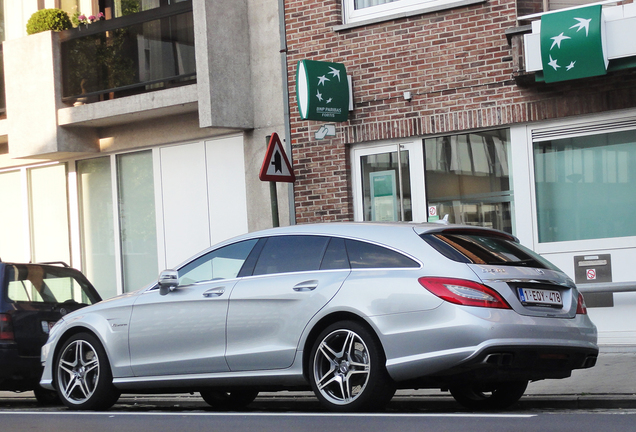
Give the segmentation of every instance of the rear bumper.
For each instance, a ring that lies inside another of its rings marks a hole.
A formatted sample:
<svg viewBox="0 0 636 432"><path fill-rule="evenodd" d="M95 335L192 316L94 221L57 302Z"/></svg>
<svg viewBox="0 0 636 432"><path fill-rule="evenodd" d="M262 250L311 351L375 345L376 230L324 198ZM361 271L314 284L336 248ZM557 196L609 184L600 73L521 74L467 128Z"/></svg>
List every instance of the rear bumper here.
<svg viewBox="0 0 636 432"><path fill-rule="evenodd" d="M382 342L387 359L386 367L391 377L398 382L430 379L437 382L458 380L483 381L536 380L550 378L564 378L570 376L572 370L593 366L598 353L596 328L585 314L570 319L521 316L512 310L497 310L473 307L457 307L446 303L435 310L412 314L400 314L378 317L373 321Z"/></svg>
<svg viewBox="0 0 636 432"><path fill-rule="evenodd" d="M20 356L15 347L8 346L8 347L0 345L0 390L19 391L25 391L37 388L42 372L42 368L39 356Z"/></svg>

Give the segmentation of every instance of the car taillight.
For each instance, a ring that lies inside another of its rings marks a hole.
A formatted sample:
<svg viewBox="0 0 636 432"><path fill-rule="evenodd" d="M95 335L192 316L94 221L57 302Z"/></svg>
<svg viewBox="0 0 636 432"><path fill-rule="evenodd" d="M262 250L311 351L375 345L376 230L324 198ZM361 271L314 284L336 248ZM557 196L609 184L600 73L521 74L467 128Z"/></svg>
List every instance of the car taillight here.
<svg viewBox="0 0 636 432"><path fill-rule="evenodd" d="M13 328L10 316L7 314L0 314L0 340L5 340L14 341L14 335Z"/></svg>
<svg viewBox="0 0 636 432"><path fill-rule="evenodd" d="M510 309L508 303L494 290L484 285L471 281L460 279L432 277L423 277L418 280L421 285L435 295L446 301L456 304L468 306L505 309Z"/></svg>
<svg viewBox="0 0 636 432"><path fill-rule="evenodd" d="M587 314L587 308L582 294L580 293L579 292L578 298L576 314L588 315Z"/></svg>

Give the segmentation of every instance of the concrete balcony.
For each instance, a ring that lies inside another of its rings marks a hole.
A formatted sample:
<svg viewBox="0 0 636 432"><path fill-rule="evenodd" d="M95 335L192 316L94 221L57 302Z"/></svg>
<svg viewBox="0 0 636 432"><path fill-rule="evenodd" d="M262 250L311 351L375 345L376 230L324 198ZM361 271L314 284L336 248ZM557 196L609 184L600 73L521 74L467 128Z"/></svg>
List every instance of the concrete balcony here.
<svg viewBox="0 0 636 432"><path fill-rule="evenodd" d="M188 114L198 115L199 127L223 130L246 130L254 128L246 1L232 0L195 0L111 20L98 22L60 33L46 32L4 42L4 51L7 116L8 152L10 158L59 158L71 154L100 151L100 128L129 124ZM220 14L212 9L220 7L227 12ZM201 19L193 20L193 9Z"/></svg>

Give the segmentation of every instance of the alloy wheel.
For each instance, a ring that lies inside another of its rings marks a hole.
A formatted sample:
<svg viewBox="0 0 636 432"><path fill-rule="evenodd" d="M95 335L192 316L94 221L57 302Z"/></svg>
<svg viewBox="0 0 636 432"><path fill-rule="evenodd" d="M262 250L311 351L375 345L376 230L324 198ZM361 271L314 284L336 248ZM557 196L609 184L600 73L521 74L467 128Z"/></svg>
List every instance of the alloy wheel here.
<svg viewBox="0 0 636 432"><path fill-rule="evenodd" d="M63 397L69 402L75 404L80 404L89 400L96 390L99 379L100 369L100 364L99 357L94 347L85 340L80 339L74 341L66 346L59 359L58 368L58 381L59 389Z"/></svg>
<svg viewBox="0 0 636 432"><path fill-rule="evenodd" d="M364 391L369 381L371 366L369 351L363 339L354 331L347 329L340 329L328 334L321 342L315 354L313 372L317 388L324 398L336 405L344 405L349 404L358 398Z"/></svg>

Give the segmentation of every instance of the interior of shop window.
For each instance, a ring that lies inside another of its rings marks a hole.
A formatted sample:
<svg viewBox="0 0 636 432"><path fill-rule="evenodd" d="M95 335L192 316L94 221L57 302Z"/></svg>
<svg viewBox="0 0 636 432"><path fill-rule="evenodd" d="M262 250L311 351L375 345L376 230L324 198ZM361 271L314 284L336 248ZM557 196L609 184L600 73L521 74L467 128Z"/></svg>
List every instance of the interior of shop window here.
<svg viewBox="0 0 636 432"><path fill-rule="evenodd" d="M513 192L510 180L510 138L508 129L477 132L466 134L442 136L424 140L426 191L428 209L433 209L440 219L446 218L452 223L489 227L512 233Z"/></svg>

